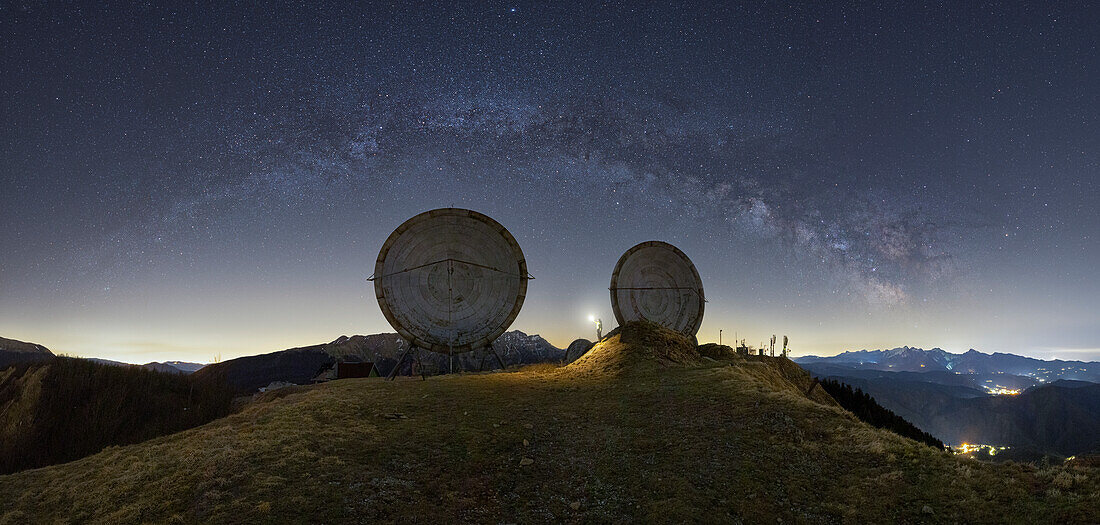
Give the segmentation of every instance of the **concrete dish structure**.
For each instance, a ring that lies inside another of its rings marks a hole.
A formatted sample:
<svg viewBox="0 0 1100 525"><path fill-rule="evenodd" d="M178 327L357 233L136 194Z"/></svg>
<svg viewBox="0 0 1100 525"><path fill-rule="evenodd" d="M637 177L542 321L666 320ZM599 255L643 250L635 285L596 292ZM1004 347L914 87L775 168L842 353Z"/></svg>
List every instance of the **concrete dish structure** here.
<svg viewBox="0 0 1100 525"><path fill-rule="evenodd" d="M510 326L520 311L525 298L529 276L522 251L513 236L498 222L478 212L456 208L443 208L422 213L407 220L391 233L379 252L373 277L377 301L387 320L399 334L416 347L442 353L455 354L487 347Z"/></svg>
<svg viewBox="0 0 1100 525"><path fill-rule="evenodd" d="M701 279L693 263L682 251L670 244L659 241L647 241L632 247L621 256L613 272L610 289L613 312L620 327L628 321L648 320L693 337L698 331L703 317L705 301Z"/></svg>

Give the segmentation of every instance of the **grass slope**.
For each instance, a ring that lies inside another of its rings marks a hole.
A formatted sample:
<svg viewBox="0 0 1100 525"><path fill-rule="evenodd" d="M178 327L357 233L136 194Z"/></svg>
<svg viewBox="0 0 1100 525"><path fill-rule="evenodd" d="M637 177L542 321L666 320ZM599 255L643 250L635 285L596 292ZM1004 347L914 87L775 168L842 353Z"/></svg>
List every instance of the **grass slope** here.
<svg viewBox="0 0 1100 525"><path fill-rule="evenodd" d="M72 463L0 477L0 523L55 521L272 523L393 522L629 522L941 522L1095 522L1100 520L1100 486L1096 470L994 465L959 458L862 423L817 389L807 398L810 376L784 358L706 360L675 335L645 325L628 327L567 367L539 365L512 372L398 380L356 379L279 390L261 396L241 412L197 428L126 447L116 447Z"/></svg>

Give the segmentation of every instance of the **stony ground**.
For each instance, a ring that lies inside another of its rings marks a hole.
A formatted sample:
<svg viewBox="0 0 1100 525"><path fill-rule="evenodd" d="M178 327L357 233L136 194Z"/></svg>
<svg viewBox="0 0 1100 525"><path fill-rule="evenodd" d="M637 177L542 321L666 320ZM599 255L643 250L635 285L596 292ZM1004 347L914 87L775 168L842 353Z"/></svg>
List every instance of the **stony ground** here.
<svg viewBox="0 0 1100 525"><path fill-rule="evenodd" d="M816 391L808 398L809 377L787 360L763 358L708 359L693 355L672 337L645 332L615 336L569 367L536 366L513 372L399 380L357 379L269 392L230 417L191 430L136 445L113 448L72 463L0 477L0 523L59 522L375 523L512 522L699 522L915 523L930 522L1100 523L1100 476L1096 469L987 464L954 456L860 423Z"/></svg>

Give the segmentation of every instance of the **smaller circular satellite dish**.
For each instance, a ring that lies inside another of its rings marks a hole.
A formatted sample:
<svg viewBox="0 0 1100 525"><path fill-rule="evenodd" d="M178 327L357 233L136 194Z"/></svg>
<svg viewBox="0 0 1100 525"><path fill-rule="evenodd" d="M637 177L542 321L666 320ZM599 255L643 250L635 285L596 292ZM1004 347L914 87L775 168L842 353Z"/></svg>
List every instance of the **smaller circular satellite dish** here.
<svg viewBox="0 0 1100 525"><path fill-rule="evenodd" d="M613 312L620 326L630 321L645 320L657 323L676 331L693 336L698 332L703 316L705 300L700 276L691 260L680 250L671 244L659 241L647 241L632 247L621 256L613 272L610 289Z"/></svg>

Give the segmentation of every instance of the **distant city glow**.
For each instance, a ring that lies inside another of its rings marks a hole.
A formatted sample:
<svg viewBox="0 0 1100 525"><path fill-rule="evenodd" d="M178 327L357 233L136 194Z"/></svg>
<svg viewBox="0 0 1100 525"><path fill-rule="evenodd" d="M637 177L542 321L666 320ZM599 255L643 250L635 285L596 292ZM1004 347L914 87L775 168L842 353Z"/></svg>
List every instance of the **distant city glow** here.
<svg viewBox="0 0 1100 525"><path fill-rule="evenodd" d="M1009 449L1011 447L1005 446L1000 446L984 444L977 444L963 443L953 449L956 454L965 454L985 452L989 455L993 456L1002 451Z"/></svg>

